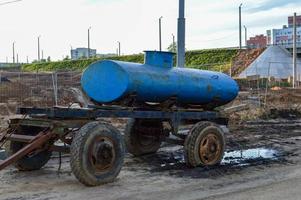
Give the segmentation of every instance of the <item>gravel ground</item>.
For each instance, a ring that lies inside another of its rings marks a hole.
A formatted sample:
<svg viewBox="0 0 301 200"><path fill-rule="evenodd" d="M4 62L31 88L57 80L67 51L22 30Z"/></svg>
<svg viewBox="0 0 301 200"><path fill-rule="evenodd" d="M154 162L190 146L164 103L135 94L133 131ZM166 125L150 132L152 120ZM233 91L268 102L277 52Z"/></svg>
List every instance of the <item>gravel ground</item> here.
<svg viewBox="0 0 301 200"><path fill-rule="evenodd" d="M189 169L183 161L183 147L166 145L156 154L137 158L127 155L124 166L117 180L113 183L98 187L90 188L81 185L71 173L68 156L64 157L61 169L58 173L58 158L53 158L42 170L30 172L20 172L11 167L0 172L0 200L24 200L33 199L37 200L60 199L70 200L79 199L104 199L108 200L123 199L183 199L187 200L194 199L292 199L299 199L301 195L301 160L300 156L301 150L301 120L276 120L272 121L256 121L231 128L231 133L227 135L227 154L221 166L216 167Z"/></svg>

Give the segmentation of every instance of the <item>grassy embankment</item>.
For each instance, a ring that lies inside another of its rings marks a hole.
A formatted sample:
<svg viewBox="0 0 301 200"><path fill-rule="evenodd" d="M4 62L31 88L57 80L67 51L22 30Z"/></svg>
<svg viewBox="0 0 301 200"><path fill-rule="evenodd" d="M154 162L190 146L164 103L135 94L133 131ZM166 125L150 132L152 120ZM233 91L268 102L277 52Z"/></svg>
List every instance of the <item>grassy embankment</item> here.
<svg viewBox="0 0 301 200"><path fill-rule="evenodd" d="M233 58L237 54L237 50L231 49L214 49L212 50L204 50L188 51L186 54L186 66L193 68L202 69L207 69L211 70L218 71L228 72ZM67 61L52 62L27 64L22 66L23 71L36 71L38 68L38 71L47 71L70 70L83 70L89 65L94 62L100 60L104 60L100 58L89 59L72 61L71 60ZM115 60L119 60L131 62L143 63L144 59L144 54L139 54L137 55L132 55L117 57L111 57L105 59Z"/></svg>

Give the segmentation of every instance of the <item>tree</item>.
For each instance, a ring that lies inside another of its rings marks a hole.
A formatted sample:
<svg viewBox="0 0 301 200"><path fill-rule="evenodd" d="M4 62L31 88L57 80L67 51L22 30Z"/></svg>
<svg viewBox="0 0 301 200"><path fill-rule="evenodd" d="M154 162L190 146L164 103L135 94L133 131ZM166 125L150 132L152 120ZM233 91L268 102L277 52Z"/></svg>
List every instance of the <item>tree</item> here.
<svg viewBox="0 0 301 200"><path fill-rule="evenodd" d="M63 61L67 61L70 60L69 56L66 56L63 60Z"/></svg>
<svg viewBox="0 0 301 200"><path fill-rule="evenodd" d="M49 56L48 55L47 62L51 62L51 57Z"/></svg>
<svg viewBox="0 0 301 200"><path fill-rule="evenodd" d="M167 49L168 51L176 53L177 49L177 44L175 43L171 43Z"/></svg>

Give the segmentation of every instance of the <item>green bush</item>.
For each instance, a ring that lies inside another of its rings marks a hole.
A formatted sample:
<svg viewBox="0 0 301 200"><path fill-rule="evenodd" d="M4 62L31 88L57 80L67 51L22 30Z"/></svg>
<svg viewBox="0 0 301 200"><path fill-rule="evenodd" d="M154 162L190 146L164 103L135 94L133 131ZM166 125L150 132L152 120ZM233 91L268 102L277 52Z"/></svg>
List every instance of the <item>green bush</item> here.
<svg viewBox="0 0 301 200"><path fill-rule="evenodd" d="M208 70L228 72L229 68L230 68L233 57L237 54L237 50L229 49L213 49L211 50L206 50L188 51L186 54L186 66L191 68L204 69ZM36 63L28 64L22 66L22 70L27 71L48 71L71 70L78 70L82 71L83 70L92 63L101 60L117 60L129 62L142 63L144 62L144 54L138 54L136 55L132 55L116 57L105 58L95 58L79 60L71 60L55 62Z"/></svg>

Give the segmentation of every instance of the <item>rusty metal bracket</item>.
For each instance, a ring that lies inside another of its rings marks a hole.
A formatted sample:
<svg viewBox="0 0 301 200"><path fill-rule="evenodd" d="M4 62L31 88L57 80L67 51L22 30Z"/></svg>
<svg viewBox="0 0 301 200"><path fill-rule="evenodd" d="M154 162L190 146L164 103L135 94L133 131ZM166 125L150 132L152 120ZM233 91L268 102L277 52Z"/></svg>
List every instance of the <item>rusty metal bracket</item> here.
<svg viewBox="0 0 301 200"><path fill-rule="evenodd" d="M5 160L1 162L0 163L0 171L12 164L23 158L25 156L33 152L33 151L43 147L48 141L56 136L56 134L48 130L49 131L41 132L31 140L29 144L28 144L23 148Z"/></svg>

